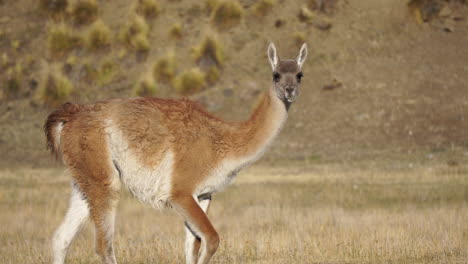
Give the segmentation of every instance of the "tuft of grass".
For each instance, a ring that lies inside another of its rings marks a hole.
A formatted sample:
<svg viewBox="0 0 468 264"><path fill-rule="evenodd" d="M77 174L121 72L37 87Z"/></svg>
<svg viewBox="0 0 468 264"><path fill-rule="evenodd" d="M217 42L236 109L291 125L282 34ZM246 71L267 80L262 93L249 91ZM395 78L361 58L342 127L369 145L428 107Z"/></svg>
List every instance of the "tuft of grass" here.
<svg viewBox="0 0 468 264"><path fill-rule="evenodd" d="M219 68L223 66L224 60L224 55L223 51L222 44L216 36L212 34L207 34L198 46L194 48L194 57L197 63L201 68L206 69L215 66Z"/></svg>
<svg viewBox="0 0 468 264"><path fill-rule="evenodd" d="M153 68L153 75L156 80L163 82L171 82L173 79L175 75L176 71L176 60L174 51L169 51L166 56L163 57L158 59L155 64Z"/></svg>
<svg viewBox="0 0 468 264"><path fill-rule="evenodd" d="M21 85L23 78L23 69L20 63L18 63L13 67L9 68L6 72L6 78L4 86L3 86L1 98L6 98L10 99L13 98L17 98L21 92Z"/></svg>
<svg viewBox="0 0 468 264"><path fill-rule="evenodd" d="M149 27L143 16L139 15L134 15L127 24L124 28L121 34L121 38L124 43L129 47L135 50L140 51L148 51L150 47L148 37L149 31Z"/></svg>
<svg viewBox="0 0 468 264"><path fill-rule="evenodd" d="M299 18L301 22L311 22L313 20L314 14L310 9L304 6L304 7L301 8L299 14Z"/></svg>
<svg viewBox="0 0 468 264"><path fill-rule="evenodd" d="M198 68L193 68L189 70L184 72L175 78L173 84L177 92L183 94L192 94L201 91L205 86L205 74Z"/></svg>
<svg viewBox="0 0 468 264"><path fill-rule="evenodd" d="M135 9L136 13L143 16L147 18L153 18L157 16L160 12L161 8L156 0L138 0L138 2Z"/></svg>
<svg viewBox="0 0 468 264"><path fill-rule="evenodd" d="M216 83L219 79L221 75L221 74L220 70L216 67L213 66L208 69L205 74L205 77L207 84L212 85Z"/></svg>
<svg viewBox="0 0 468 264"><path fill-rule="evenodd" d="M112 42L112 33L108 26L101 20L97 20L92 24L88 30L86 38L86 45L89 49L94 50L98 50L98 49L110 46Z"/></svg>
<svg viewBox="0 0 468 264"><path fill-rule="evenodd" d="M120 65L114 61L112 60L105 60L100 66L98 74L98 84L101 86L105 85L113 81L120 71Z"/></svg>
<svg viewBox="0 0 468 264"><path fill-rule="evenodd" d="M294 41L294 43L296 46L300 46L304 43L307 41L305 41L306 39L306 33L304 32L294 32L292 36Z"/></svg>
<svg viewBox="0 0 468 264"><path fill-rule="evenodd" d="M63 103L69 96L73 89L73 85L67 77L63 75L59 68L53 67L43 74L41 83L37 92L37 98L45 105L49 106L54 107Z"/></svg>
<svg viewBox="0 0 468 264"><path fill-rule="evenodd" d="M212 22L217 28L221 30L225 30L237 25L240 21L243 15L244 11L242 7L237 0L225 0L218 3L212 13L212 17L211 18Z"/></svg>
<svg viewBox="0 0 468 264"><path fill-rule="evenodd" d="M48 35L48 48L50 53L54 55L62 55L67 52L68 52L82 44L82 40L80 36L72 29L63 23L53 25L49 28Z"/></svg>
<svg viewBox="0 0 468 264"><path fill-rule="evenodd" d="M50 12L54 14L59 13L65 11L68 5L68 1L66 0L39 0L39 5L42 10Z"/></svg>
<svg viewBox="0 0 468 264"><path fill-rule="evenodd" d="M205 7L208 13L210 13L216 8L219 3L219 0L206 0L205 5Z"/></svg>
<svg viewBox="0 0 468 264"><path fill-rule="evenodd" d="M156 95L157 91L157 88L156 83L152 75L150 74L146 74L138 81L133 90L133 94L136 96L152 96Z"/></svg>
<svg viewBox="0 0 468 264"><path fill-rule="evenodd" d="M72 4L70 9L69 12L71 16L72 20L75 25L85 25L89 24L93 22L97 19L98 13L98 6L96 0L77 0Z"/></svg>
<svg viewBox="0 0 468 264"><path fill-rule="evenodd" d="M182 37L182 27L180 23L176 23L174 24L173 24L169 31L169 37L174 40L180 40Z"/></svg>
<svg viewBox="0 0 468 264"><path fill-rule="evenodd" d="M253 7L253 12L256 16L261 17L265 16L266 15L272 10L275 3L275 1L273 0L260 0L256 2L256 3Z"/></svg>

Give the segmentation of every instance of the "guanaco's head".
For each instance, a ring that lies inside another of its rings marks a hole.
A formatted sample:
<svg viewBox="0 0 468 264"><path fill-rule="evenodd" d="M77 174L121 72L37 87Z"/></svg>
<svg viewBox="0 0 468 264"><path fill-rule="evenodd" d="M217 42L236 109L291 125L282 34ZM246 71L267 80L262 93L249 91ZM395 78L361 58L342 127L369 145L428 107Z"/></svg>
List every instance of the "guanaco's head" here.
<svg viewBox="0 0 468 264"><path fill-rule="evenodd" d="M285 103L287 107L293 102L294 102L299 94L299 90L301 79L303 76L302 70L302 66L307 56L307 45L304 43L301 48L298 56L296 59L282 60L279 59L276 49L273 43L270 43L268 50L268 57L272 67L273 75L273 85L275 89L277 96L281 100Z"/></svg>

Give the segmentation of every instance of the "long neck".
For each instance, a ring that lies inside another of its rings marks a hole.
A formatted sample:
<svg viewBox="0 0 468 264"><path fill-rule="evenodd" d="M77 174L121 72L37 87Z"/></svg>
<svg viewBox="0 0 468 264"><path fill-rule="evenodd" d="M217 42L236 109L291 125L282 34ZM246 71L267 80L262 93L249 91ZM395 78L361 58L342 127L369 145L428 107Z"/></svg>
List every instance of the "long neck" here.
<svg viewBox="0 0 468 264"><path fill-rule="evenodd" d="M250 161L254 161L259 158L280 131L287 118L287 108L284 103L277 96L272 86L269 90L264 93L259 104L258 105L251 115L249 119L239 124L235 133L232 144L235 156L240 159L244 159L246 162Z"/></svg>

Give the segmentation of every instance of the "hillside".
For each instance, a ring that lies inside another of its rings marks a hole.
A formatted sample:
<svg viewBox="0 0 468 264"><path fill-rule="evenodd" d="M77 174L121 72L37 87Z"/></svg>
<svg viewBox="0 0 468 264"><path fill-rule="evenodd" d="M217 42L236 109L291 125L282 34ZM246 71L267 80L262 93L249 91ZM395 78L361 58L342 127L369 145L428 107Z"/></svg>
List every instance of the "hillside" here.
<svg viewBox="0 0 468 264"><path fill-rule="evenodd" d="M425 12L423 7L408 6L404 1L383 0L287 1L242 0L240 18L223 16L219 22L213 14L217 1L164 0L154 1L98 1L96 14L85 12L81 21L79 15L53 11L62 0L49 0L49 7L28 0L0 1L0 146L1 166L49 166L53 164L45 150L45 141L42 130L43 121L56 103L39 95L50 72L59 72L74 86L68 96L57 99L83 103L114 97L130 97L139 93L135 88L139 81L152 75L155 63L172 53L175 64L168 78L176 79L192 69L199 68L209 77L202 85L184 88L162 78L149 83L151 95L165 97L189 96L205 105L209 110L226 119L246 119L259 93L268 87L272 75L266 54L268 43L274 41L281 58L295 58L303 40L309 44L309 56L304 66L304 76L300 97L292 107L286 127L263 161L289 160L324 161L374 159L425 159L440 158L455 165L468 159L468 6L465 1L431 1L438 4L435 14ZM129 29L129 38L124 32L135 18L135 5L157 2L157 10L144 19L148 29ZM50 33L59 24L84 39L65 43L67 48L51 49ZM85 39L92 24L86 19L102 21L110 31L108 39L103 39L99 48L92 48ZM199 57L201 44L205 36L213 36L223 55L219 58L214 54ZM215 67L217 72L208 76L208 71ZM69 1L69 9L77 1ZM318 7L316 3L329 3Z"/></svg>

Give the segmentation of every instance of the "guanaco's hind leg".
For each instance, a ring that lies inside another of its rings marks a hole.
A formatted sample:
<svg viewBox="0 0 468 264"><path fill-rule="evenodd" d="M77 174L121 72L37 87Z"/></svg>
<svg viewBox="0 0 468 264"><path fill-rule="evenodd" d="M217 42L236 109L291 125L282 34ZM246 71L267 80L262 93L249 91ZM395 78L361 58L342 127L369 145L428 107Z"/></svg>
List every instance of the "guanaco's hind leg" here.
<svg viewBox="0 0 468 264"><path fill-rule="evenodd" d="M204 264L208 263L210 259L217 249L219 244L219 237L216 231L209 220L207 216L203 210L197 202L192 196L180 196L172 198L172 203L177 210L184 218L191 231L195 234L195 236L201 239L200 251L198 259L196 263L199 264Z"/></svg>
<svg viewBox="0 0 468 264"><path fill-rule="evenodd" d="M195 232L191 230L189 224L185 221L186 238L185 242L185 246L186 264L196 264L198 260L199 251L201 243L201 239ZM202 210L207 214L211 200L211 196L205 198L198 202Z"/></svg>
<svg viewBox="0 0 468 264"><path fill-rule="evenodd" d="M72 184L72 191L69 208L62 223L59 227L54 234L53 240L53 244L54 264L63 264L65 260L68 249L71 243L76 235L80 230L88 218L89 216L89 208L84 196L83 195L76 184Z"/></svg>

